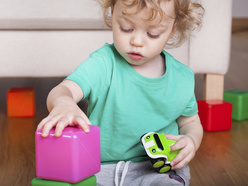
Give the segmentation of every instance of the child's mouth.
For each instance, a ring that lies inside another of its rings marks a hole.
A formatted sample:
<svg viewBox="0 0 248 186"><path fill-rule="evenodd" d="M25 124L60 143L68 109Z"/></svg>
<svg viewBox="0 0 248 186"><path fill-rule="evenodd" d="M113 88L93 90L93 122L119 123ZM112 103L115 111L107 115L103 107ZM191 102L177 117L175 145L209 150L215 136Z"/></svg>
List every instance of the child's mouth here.
<svg viewBox="0 0 248 186"><path fill-rule="evenodd" d="M129 57L134 60L139 60L143 58L143 56L141 54L137 53L130 52L129 54L128 52Z"/></svg>

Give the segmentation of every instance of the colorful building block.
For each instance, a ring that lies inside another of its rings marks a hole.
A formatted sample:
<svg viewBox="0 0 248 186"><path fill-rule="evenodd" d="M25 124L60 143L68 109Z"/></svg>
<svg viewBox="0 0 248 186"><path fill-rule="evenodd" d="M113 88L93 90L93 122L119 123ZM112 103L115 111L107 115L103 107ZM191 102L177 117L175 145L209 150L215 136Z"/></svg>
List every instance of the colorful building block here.
<svg viewBox="0 0 248 186"><path fill-rule="evenodd" d="M100 130L98 126L90 125L90 132L86 134L83 130L76 127L66 127L63 131L61 137L54 137L54 129L50 130L48 137L45 138L41 136L41 130L36 131L35 137L36 149L36 171L37 177L43 179L59 181L72 183L76 183L86 178L95 174L100 171Z"/></svg>
<svg viewBox="0 0 248 186"><path fill-rule="evenodd" d="M7 113L8 117L33 117L35 112L35 95L34 88L32 88L26 87L28 88L11 88L7 93Z"/></svg>
<svg viewBox="0 0 248 186"><path fill-rule="evenodd" d="M224 97L223 99L228 102L232 103L233 107L232 115L232 119L235 120L240 121L248 119L248 92L246 91L244 91L235 89L233 90L225 91L224 93Z"/></svg>
<svg viewBox="0 0 248 186"><path fill-rule="evenodd" d="M232 119L232 104L224 101L222 100L201 100L197 101L198 104L199 116L204 130L211 132L214 131L222 131L229 130L231 129Z"/></svg>
<svg viewBox="0 0 248 186"><path fill-rule="evenodd" d="M97 184L96 180L96 176L94 175L92 176L91 176L79 182L75 183L62 182L50 180L47 180L38 178L34 178L31 183L32 186L96 186Z"/></svg>

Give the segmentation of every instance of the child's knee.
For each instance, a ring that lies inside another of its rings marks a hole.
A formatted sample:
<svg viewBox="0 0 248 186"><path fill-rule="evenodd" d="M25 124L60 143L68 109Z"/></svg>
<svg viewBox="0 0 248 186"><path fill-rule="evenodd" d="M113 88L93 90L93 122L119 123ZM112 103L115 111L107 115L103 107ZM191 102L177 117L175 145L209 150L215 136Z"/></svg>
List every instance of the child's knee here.
<svg viewBox="0 0 248 186"><path fill-rule="evenodd" d="M170 185L177 186L181 186L185 185L185 183L183 179L179 176L173 173L171 174L162 174L164 175L155 179L151 182L150 186L161 186Z"/></svg>

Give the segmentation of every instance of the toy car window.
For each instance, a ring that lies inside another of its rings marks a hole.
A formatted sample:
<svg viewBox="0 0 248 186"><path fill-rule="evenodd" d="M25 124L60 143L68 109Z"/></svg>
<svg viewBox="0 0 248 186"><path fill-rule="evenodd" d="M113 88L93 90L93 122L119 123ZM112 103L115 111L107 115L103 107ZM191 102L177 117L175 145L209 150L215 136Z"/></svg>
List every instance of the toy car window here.
<svg viewBox="0 0 248 186"><path fill-rule="evenodd" d="M164 150L164 149L160 140L158 134L154 134L154 138L158 147L162 150Z"/></svg>

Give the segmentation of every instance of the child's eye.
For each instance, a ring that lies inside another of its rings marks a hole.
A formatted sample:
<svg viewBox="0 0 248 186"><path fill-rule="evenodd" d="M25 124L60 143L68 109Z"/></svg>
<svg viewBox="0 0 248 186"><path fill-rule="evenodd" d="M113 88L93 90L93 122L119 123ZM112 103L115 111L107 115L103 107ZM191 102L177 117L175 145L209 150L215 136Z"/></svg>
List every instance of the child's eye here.
<svg viewBox="0 0 248 186"><path fill-rule="evenodd" d="M125 28L124 29L121 25L120 27L120 30L124 32L127 32L128 33L133 31L133 29Z"/></svg>
<svg viewBox="0 0 248 186"><path fill-rule="evenodd" d="M153 39L159 38L160 34L150 34L148 31L147 34L150 38L155 38Z"/></svg>

